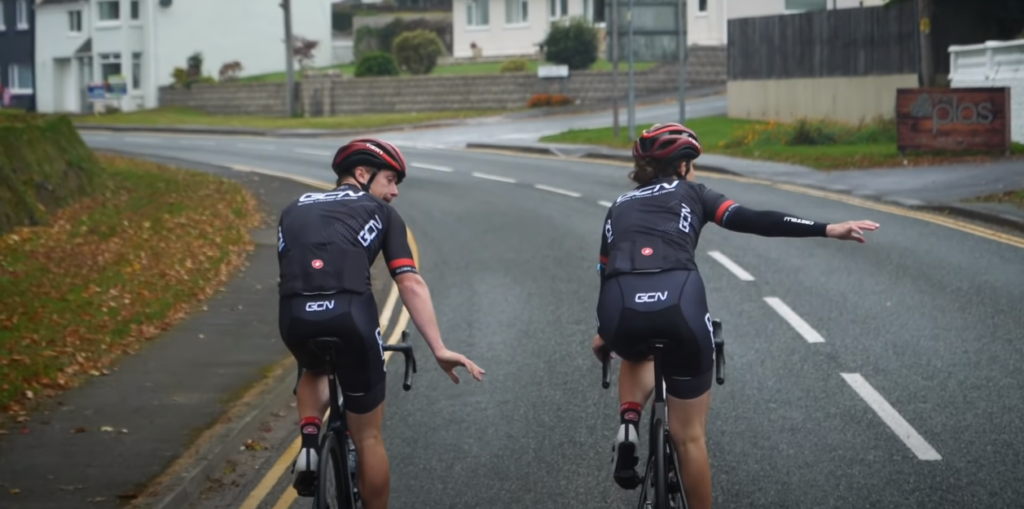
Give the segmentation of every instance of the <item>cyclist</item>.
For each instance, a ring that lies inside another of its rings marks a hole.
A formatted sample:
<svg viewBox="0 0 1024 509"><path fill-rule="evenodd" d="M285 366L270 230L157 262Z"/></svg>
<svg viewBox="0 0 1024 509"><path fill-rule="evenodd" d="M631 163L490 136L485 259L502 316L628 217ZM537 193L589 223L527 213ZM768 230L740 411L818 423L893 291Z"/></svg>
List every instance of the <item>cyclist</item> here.
<svg viewBox="0 0 1024 509"><path fill-rule="evenodd" d="M824 237L863 242L863 231L877 229L879 225L870 221L853 221L836 224L819 223L779 212L751 210L693 180L693 161L701 155L701 146L695 132L675 122L645 129L633 145L634 168L629 176L639 187L620 196L609 208L604 220L600 251L601 289L597 306L598 330L591 347L600 360L609 349L622 359L619 376L620 426L613 447L613 479L623 489L635 489L641 481L636 470L640 415L654 388L653 364L645 350L646 339L666 339L674 342L665 353L665 377L670 435L678 454L685 492L691 509L711 508L710 468L705 443L705 430L715 353L705 289L693 257L702 227L710 221L731 231L771 237Z"/></svg>
<svg viewBox="0 0 1024 509"><path fill-rule="evenodd" d="M302 446L293 467L293 486L300 496L313 496L318 462L318 441L322 417L329 407L325 361L307 343L312 338L328 336L345 340L347 349L340 362L338 378L345 400L347 422L359 457L358 474L360 495L366 509L387 508L389 492L389 465L381 435L385 380L384 351L376 303L371 289L370 268L382 250L403 302L436 359L455 384L460 382L454 368L462 365L479 382L485 372L465 356L447 349L442 342L428 287L418 273L407 238L406 224L390 203L398 194L397 187L406 176L406 163L400 151L390 143L375 139L356 139L338 149L331 165L338 178L333 191L305 193L281 212L278 231L279 289L280 305L279 326L282 339L298 363L302 374L296 389Z"/></svg>

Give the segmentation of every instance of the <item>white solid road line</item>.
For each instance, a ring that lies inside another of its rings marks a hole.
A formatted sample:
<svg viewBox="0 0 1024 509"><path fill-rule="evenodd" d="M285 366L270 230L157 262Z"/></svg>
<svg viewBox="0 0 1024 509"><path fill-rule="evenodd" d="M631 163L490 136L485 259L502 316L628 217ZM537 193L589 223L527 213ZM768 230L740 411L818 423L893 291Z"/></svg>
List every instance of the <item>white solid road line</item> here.
<svg viewBox="0 0 1024 509"><path fill-rule="evenodd" d="M583 196L580 194L575 192L553 187L548 186L540 184L537 184L533 186L538 189L577 198Z"/></svg>
<svg viewBox="0 0 1024 509"><path fill-rule="evenodd" d="M123 137L122 140L128 142L151 143L161 143L161 140L154 138L140 137L134 136L132 137Z"/></svg>
<svg viewBox="0 0 1024 509"><path fill-rule="evenodd" d="M928 461L941 460L939 453L927 443L905 419L858 373L840 373L847 383L853 388L919 459Z"/></svg>
<svg viewBox="0 0 1024 509"><path fill-rule="evenodd" d="M719 251L709 251L708 254L726 268L743 281L752 281L756 279L752 275Z"/></svg>
<svg viewBox="0 0 1024 509"><path fill-rule="evenodd" d="M601 200L603 201L601 201L596 202L600 205L606 207L611 207L613 204L610 202Z"/></svg>
<svg viewBox="0 0 1024 509"><path fill-rule="evenodd" d="M213 141L190 140L179 140L179 143L189 145L212 146L216 145Z"/></svg>
<svg viewBox="0 0 1024 509"><path fill-rule="evenodd" d="M311 155L320 156L331 156L335 153L329 151L306 149L298 148L300 149L294 149L295 152L300 153Z"/></svg>
<svg viewBox="0 0 1024 509"><path fill-rule="evenodd" d="M272 151L277 149L274 145L266 145L244 144L238 144L237 146L240 148L265 150Z"/></svg>
<svg viewBox="0 0 1024 509"><path fill-rule="evenodd" d="M492 180L509 183L517 183L514 179L492 175L475 172L471 173L472 176L484 179Z"/></svg>
<svg viewBox="0 0 1024 509"><path fill-rule="evenodd" d="M452 172L453 170L452 168L448 167L433 165L421 163L410 163L410 166L425 169L446 172Z"/></svg>
<svg viewBox="0 0 1024 509"><path fill-rule="evenodd" d="M764 300L799 333L810 343L820 343L825 341L823 337L816 331L791 309L780 299L776 297L764 297Z"/></svg>

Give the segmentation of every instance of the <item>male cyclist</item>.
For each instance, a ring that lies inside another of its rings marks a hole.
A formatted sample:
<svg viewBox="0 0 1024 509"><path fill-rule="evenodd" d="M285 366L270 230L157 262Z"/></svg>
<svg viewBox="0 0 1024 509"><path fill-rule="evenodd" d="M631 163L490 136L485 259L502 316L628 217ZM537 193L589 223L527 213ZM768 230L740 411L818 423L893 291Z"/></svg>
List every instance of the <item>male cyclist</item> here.
<svg viewBox="0 0 1024 509"><path fill-rule="evenodd" d="M282 211L279 223L280 308L279 323L281 337L303 371L296 389L302 446L295 463L293 486L301 496L313 496L318 462L318 440L322 418L329 406L325 360L310 347L309 340L318 337L336 337L348 343L337 375L345 401L347 422L359 457L358 474L360 495L366 509L387 508L389 492L389 465L381 435L385 380L384 353L376 303L371 289L370 269L381 250L403 302L442 369L458 384L460 379L453 369L462 365L479 382L485 372L464 356L447 349L442 342L428 288L415 267L404 221L390 203L398 194L397 187L406 176L406 163L400 151L391 143L374 139L356 139L338 149L331 165L338 177L335 190L305 193Z"/></svg>
<svg viewBox="0 0 1024 509"><path fill-rule="evenodd" d="M694 252L702 228L708 221L732 231L771 237L826 237L863 242L862 231L877 229L879 225L866 220L832 224L815 222L774 211L760 211L746 208L701 184L693 182L693 162L702 152L696 133L677 123L654 125L643 133L633 144L634 169L629 176L639 187L619 197L609 208L603 223L600 250L601 287L597 309L599 325L592 347L600 360L607 347L622 359L619 377L620 427L613 448L613 479L623 489L635 489L640 481L636 470L639 426L642 410L654 388L653 364L644 347L647 339L665 339L673 342L664 354L669 433L678 453L684 489L691 509L711 508L710 468L705 443L705 426L715 354L705 288L694 261Z"/></svg>

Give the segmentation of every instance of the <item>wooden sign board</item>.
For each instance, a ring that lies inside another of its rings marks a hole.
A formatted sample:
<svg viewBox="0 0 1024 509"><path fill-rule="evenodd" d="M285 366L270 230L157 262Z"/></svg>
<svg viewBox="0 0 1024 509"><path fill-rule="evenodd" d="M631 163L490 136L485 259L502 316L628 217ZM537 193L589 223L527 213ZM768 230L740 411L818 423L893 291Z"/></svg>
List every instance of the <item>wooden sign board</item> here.
<svg viewBox="0 0 1024 509"><path fill-rule="evenodd" d="M960 150L997 151L1009 151L1011 144L1011 132L1010 89L1006 87L996 88L902 88L897 90L896 117L898 126L897 143L899 151Z"/></svg>

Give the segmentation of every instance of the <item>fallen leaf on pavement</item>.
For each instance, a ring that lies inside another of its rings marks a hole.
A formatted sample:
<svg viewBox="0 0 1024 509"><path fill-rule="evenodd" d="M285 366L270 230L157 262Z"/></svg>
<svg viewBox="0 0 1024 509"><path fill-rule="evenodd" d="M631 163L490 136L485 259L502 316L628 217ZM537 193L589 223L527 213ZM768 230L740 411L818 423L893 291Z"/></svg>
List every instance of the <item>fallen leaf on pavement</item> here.
<svg viewBox="0 0 1024 509"><path fill-rule="evenodd" d="M122 434L127 434L128 432L128 430L124 428L123 428L118 431Z"/></svg>
<svg viewBox="0 0 1024 509"><path fill-rule="evenodd" d="M0 435L7 435L10 433L6 430L0 429Z"/></svg>
<svg viewBox="0 0 1024 509"><path fill-rule="evenodd" d="M71 486L59 486L59 489L66 491L70 491L84 489L84 486L80 485L75 485Z"/></svg>
<svg viewBox="0 0 1024 509"><path fill-rule="evenodd" d="M91 503L101 502L107 500L107 498L105 497L94 497L87 500L87 501Z"/></svg>
<svg viewBox="0 0 1024 509"><path fill-rule="evenodd" d="M257 451L263 450L265 447L259 442L253 439L249 439L243 444L243 448L245 449Z"/></svg>
<svg viewBox="0 0 1024 509"><path fill-rule="evenodd" d="M80 426L75 428L70 432L73 433L85 433L86 431L86 427L82 426Z"/></svg>
<svg viewBox="0 0 1024 509"><path fill-rule="evenodd" d="M114 430L114 428L109 426L102 426L100 429L101 432L113 432Z"/></svg>
<svg viewBox="0 0 1024 509"><path fill-rule="evenodd" d="M10 488L9 491L10 494L18 494L22 491L20 489L14 488Z"/></svg>

